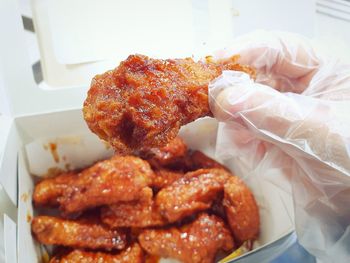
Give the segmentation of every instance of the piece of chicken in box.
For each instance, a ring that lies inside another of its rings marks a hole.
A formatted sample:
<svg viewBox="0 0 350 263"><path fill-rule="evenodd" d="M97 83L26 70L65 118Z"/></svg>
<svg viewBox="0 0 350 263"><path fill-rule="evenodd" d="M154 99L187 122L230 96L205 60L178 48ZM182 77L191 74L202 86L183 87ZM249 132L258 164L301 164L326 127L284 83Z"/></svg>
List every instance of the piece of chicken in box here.
<svg viewBox="0 0 350 263"><path fill-rule="evenodd" d="M82 113L80 109L17 118L16 122L20 139L20 148L18 162L19 190L18 221L18 262L38 262L49 259L50 248L41 245L32 237L31 225L32 219L37 213L33 207L32 198L35 182L38 178L58 171L79 169L92 164L99 160L105 159L113 155L113 150L89 131L82 117ZM254 243L252 250L243 254L241 249L236 249L224 262L261 262L268 261L276 257L289 247L295 239L293 232L293 209L291 195L277 187L272 183L263 179L257 170L239 175L253 192L259 208L260 218L260 233L258 238ZM205 118L184 126L179 133L190 149L200 150L209 156L215 159L215 151L218 123L215 119ZM233 172L235 167L234 161L228 161L224 163ZM271 172L275 173L276 177L283 172L272 169ZM161 262L166 262L171 259L161 259Z"/></svg>

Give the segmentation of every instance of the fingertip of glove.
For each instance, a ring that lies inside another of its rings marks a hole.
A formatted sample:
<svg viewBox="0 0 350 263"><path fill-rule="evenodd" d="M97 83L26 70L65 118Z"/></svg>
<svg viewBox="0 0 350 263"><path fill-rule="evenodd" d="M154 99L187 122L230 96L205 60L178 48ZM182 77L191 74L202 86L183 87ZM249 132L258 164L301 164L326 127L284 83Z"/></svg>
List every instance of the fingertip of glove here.
<svg viewBox="0 0 350 263"><path fill-rule="evenodd" d="M239 102L241 97L242 97L246 94L248 89L254 84L254 82L249 75L243 72L231 71L224 71L221 76L216 79L210 83L209 88L210 107L214 117L222 121L232 118L234 114L241 110L242 106Z"/></svg>

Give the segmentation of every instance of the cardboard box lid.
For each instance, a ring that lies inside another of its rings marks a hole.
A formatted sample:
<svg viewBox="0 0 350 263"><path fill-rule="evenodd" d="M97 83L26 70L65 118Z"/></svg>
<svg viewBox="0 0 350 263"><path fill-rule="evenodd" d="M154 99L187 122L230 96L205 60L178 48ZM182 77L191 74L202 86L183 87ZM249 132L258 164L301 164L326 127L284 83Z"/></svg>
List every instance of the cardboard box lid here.
<svg viewBox="0 0 350 263"><path fill-rule="evenodd" d="M72 89L46 90L38 88L34 81L24 39L24 33L18 5L17 1L4 0L0 2L0 18L1 16L0 30L3 36L0 42L0 72L3 86L9 102L9 112L14 117L22 115L31 114L42 112L81 107L83 99L85 95L86 87L76 88Z"/></svg>
<svg viewBox="0 0 350 263"><path fill-rule="evenodd" d="M1 71L4 81L4 86L10 102L11 114L15 116L73 108L80 108L86 93L91 77L98 72L102 72L118 64L122 57L115 59L112 64L104 60L102 64L95 60L105 59L108 52L99 52L97 47L99 43L89 46L80 52L80 56L74 55L84 43L78 40L76 44L67 37L67 41L59 41L64 33L71 36L75 32L69 30L69 24L81 18L86 20L99 1L89 1L92 7L85 12L79 12L82 3L78 1L71 2L67 1L45 1L37 0L32 2L34 13L34 22L39 22L36 26L42 58L42 64L44 75L49 73L51 82L39 87L35 84L24 38L23 28L20 17L18 4L14 1L4 0L1 4L1 17L3 22L0 26L6 37L0 43ZM228 0L223 0L219 6L215 5L213 0L210 0L207 6L212 23L208 27L210 31L210 38L219 43L224 43L226 38L232 38L232 33L226 18L230 17L230 11L227 7ZM182 43L181 37L192 35L194 31L201 32L192 22L193 18L191 13L181 25L180 29L184 29L187 22L192 29L185 34L178 33L179 37L174 33L174 43L169 50L175 50ZM130 1L126 6L125 1L104 1L115 9L119 7L124 13L132 3L140 5L137 1ZM79 18L75 19L72 14L67 19L67 23L60 25L60 18L68 4L76 13ZM182 44L183 55L191 55L190 50L185 51L185 46L192 46L191 52L195 50L194 46L198 41L205 45L210 46L202 39L197 39L193 39ZM187 0L182 0L177 9L187 8L187 13L192 12L191 1ZM160 38L168 38L170 33L163 37L167 27L161 27L153 36L159 34ZM148 26L160 24L165 17L161 16L149 22ZM125 40L120 47L124 56L130 51ZM158 52L157 48L153 48L155 56L165 55L167 48L163 48L162 52ZM164 2L155 0L149 6L154 8ZM96 21L102 20L106 8L98 14ZM166 25L170 27L179 22L172 17L171 22ZM152 45L147 45L140 40L139 47L145 45L150 52ZM52 16L49 22L45 14L48 10ZM80 76L87 76L80 82L71 81L82 77ZM75 23L75 31L80 26L84 26L84 22L80 24ZM167 9L170 16L169 8L163 4L162 9ZM222 25L219 31L214 30L218 25ZM95 29L96 32L102 24L98 24ZM167 41L163 46L168 46L171 41ZM46 27L49 23L54 25L50 28ZM50 8L49 3L58 8ZM93 56L88 53L90 47L92 52ZM147 14L151 9L143 10ZM108 45L105 49L110 49L112 45ZM202 17L197 24L201 25ZM112 16L110 14L107 23ZM182 13L178 17L182 19ZM63 64L58 62L71 63ZM87 33L82 35L87 37ZM101 33L99 37L103 39ZM214 49L212 44L210 49Z"/></svg>

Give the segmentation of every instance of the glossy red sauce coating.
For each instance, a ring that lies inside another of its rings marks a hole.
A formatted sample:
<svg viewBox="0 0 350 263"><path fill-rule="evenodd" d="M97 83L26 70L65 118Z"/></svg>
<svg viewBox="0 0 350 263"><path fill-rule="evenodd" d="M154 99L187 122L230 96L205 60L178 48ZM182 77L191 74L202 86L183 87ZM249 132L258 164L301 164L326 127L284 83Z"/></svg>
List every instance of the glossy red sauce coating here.
<svg viewBox="0 0 350 263"><path fill-rule="evenodd" d="M84 118L90 129L102 139L108 141L119 153L130 153L145 147L158 147L163 146L176 137L181 126L202 117L211 115L208 100L208 86L209 82L220 75L224 69L245 71L254 76L254 69L235 63L237 56L224 62L195 62L192 58L178 59L152 59L142 55L131 55L115 69L94 77L83 108Z"/></svg>

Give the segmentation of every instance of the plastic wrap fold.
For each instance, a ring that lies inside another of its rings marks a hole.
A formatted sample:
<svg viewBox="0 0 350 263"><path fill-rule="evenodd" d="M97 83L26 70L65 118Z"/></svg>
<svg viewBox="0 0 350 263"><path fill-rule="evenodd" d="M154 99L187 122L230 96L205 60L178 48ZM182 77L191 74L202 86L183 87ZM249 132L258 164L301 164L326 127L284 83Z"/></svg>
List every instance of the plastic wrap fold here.
<svg viewBox="0 0 350 263"><path fill-rule="evenodd" d="M293 195L296 232L300 243L311 253L324 262L349 262L350 254L350 67L335 60L322 58L316 54L306 39L293 35L273 32L256 32L238 40L231 45L235 48L224 49L214 54L216 59L223 59L237 53L241 55L241 62L255 67L257 71L257 80L252 80L246 73L226 71L209 85L210 105L215 118L220 121L216 150L217 157L232 161L236 173L246 175L252 174L269 181ZM277 169L284 173L276 173Z"/></svg>

